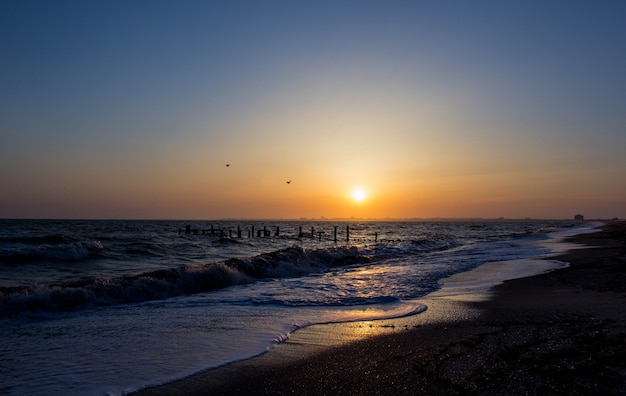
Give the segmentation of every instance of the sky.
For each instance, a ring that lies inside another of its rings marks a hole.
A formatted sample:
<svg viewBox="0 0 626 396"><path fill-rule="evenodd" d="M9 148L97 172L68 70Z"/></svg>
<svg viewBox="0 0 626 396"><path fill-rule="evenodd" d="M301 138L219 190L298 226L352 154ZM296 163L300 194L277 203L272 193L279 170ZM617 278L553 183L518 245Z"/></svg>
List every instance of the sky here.
<svg viewBox="0 0 626 396"><path fill-rule="evenodd" d="M425 218L506 218L569 219L579 213L588 218L626 217L626 1L595 1L184 1L136 0L62 1L3 0L0 4L0 218L174 219Z"/></svg>

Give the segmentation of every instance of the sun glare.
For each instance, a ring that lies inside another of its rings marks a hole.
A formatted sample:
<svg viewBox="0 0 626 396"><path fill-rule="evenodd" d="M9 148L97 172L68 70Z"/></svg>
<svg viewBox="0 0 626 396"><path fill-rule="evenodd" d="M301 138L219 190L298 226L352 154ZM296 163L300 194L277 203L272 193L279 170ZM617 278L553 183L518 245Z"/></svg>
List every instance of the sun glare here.
<svg viewBox="0 0 626 396"><path fill-rule="evenodd" d="M363 189L359 188L357 188L353 190L352 195L353 200L354 200L357 202L362 202L366 197L366 193Z"/></svg>

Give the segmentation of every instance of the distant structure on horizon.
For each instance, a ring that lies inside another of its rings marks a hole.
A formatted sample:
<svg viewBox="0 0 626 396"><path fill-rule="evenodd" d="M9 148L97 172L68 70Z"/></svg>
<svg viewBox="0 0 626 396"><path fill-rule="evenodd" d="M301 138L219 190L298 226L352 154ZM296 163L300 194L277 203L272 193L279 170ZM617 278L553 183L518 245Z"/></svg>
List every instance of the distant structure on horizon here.
<svg viewBox="0 0 626 396"><path fill-rule="evenodd" d="M584 221L584 216L582 214L578 214L574 216L575 221Z"/></svg>

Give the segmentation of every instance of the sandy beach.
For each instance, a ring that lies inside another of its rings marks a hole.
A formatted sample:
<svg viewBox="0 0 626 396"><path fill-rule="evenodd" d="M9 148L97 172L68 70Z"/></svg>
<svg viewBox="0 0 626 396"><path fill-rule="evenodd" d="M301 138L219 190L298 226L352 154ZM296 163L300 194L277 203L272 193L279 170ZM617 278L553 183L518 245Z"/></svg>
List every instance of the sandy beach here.
<svg viewBox="0 0 626 396"><path fill-rule="evenodd" d="M389 320L313 326L296 331L287 341L259 357L213 370L173 383L140 391L140 395L186 395L369 394L491 394L495 395L526 394L595 394L626 394L626 222L610 222L600 232L576 236L567 241L584 246L550 258L570 263L569 267L541 275L508 281L492 289L487 296L466 295L450 297L431 295L422 302L429 307L426 312L413 316Z"/></svg>

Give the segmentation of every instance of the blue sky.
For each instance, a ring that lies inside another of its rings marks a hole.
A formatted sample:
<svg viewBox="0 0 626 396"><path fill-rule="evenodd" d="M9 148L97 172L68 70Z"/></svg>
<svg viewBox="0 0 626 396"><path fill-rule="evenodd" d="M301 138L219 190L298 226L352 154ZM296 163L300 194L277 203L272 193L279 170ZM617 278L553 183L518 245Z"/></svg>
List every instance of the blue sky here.
<svg viewBox="0 0 626 396"><path fill-rule="evenodd" d="M269 217L570 217L579 211L593 217L626 216L626 111L626 5L621 1L476 2L446 1L235 2L199 1L5 1L0 4L0 149L0 217L174 218ZM357 204L348 198L356 186L368 190L368 199ZM295 179L286 191L286 179Z"/></svg>

